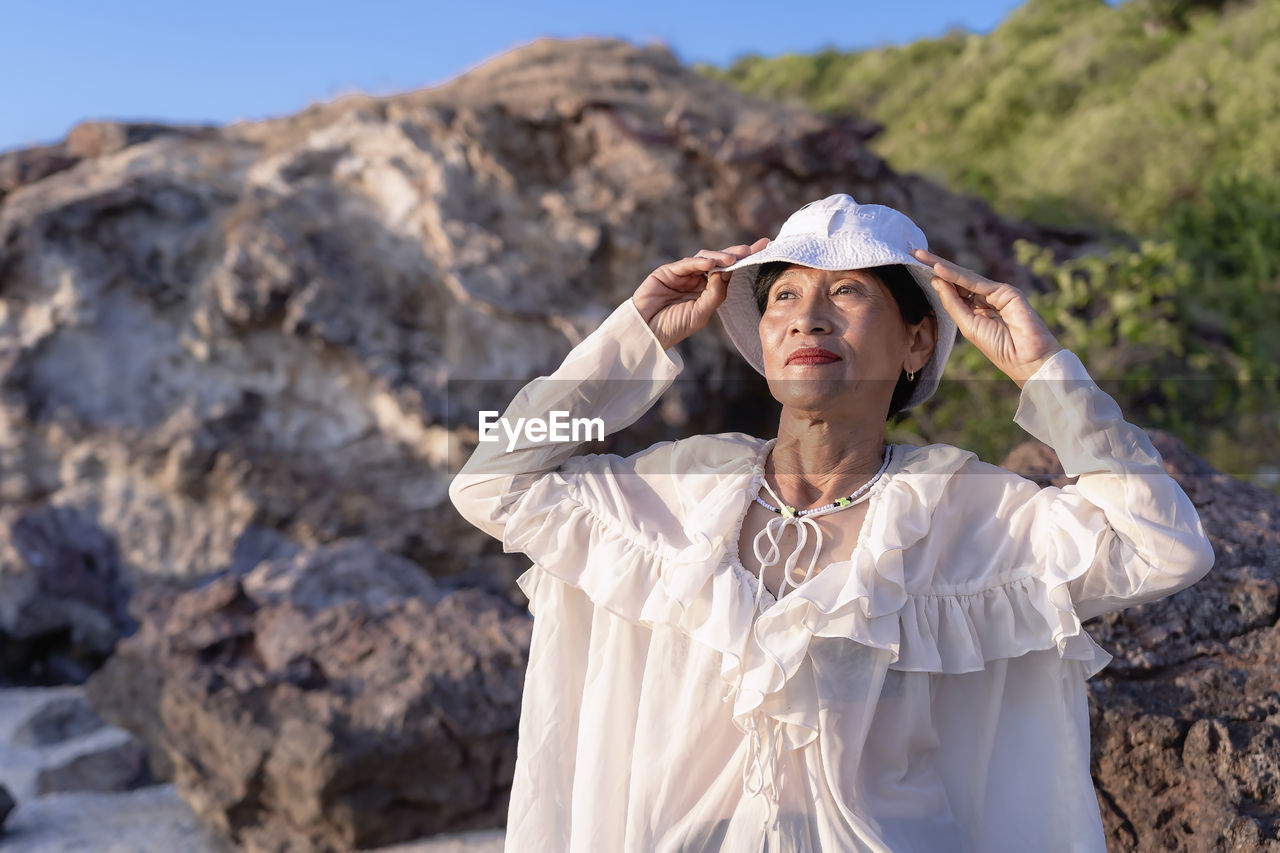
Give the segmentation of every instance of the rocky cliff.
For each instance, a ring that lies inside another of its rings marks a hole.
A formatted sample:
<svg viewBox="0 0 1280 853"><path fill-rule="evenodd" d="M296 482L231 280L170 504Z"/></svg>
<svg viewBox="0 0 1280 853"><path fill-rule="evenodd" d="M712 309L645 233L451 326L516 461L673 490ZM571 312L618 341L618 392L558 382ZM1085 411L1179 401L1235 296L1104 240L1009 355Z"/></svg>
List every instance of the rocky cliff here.
<svg viewBox="0 0 1280 853"><path fill-rule="evenodd" d="M1156 602L1107 614L1086 624L1087 631L1116 656L1108 668L1088 682L1092 741L1091 768L1111 851L1280 851L1280 676L1274 662L1280 658L1280 499L1260 488L1217 472L1168 434L1153 431L1152 439L1168 471L1182 486L1198 510L1216 552L1213 571L1193 587ZM1053 452L1036 441L1015 448L1003 465L1047 485L1067 485Z"/></svg>
<svg viewBox="0 0 1280 853"><path fill-rule="evenodd" d="M539 43L504 56L443 87L391 98L348 98L278 120L211 129L85 125L59 147L5 154L0 165L0 283L4 366L0 495L14 506L42 500L83 509L116 539L128 575L194 578L270 551L269 530L307 546L357 531L387 549L448 575L470 564L453 541L461 532L444 495L450 463L475 422L473 391L481 380L521 380L549 370L657 265L707 246L717 247L773 233L791 209L835 190L902 208L917 218L939 251L996 274L1017 277L1008 252L1013 238L1034 233L919 178L895 175L863 145L875 127L752 100L682 68L668 52L607 41ZM689 343L690 375L709 382L746 375L718 327ZM703 405L696 428L715 427L720 415Z"/></svg>

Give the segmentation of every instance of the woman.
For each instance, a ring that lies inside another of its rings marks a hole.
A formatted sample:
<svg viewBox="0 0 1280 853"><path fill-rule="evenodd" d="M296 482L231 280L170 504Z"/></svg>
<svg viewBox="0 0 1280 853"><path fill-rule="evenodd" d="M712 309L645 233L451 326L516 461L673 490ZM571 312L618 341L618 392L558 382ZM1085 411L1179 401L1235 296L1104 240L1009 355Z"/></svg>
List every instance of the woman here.
<svg viewBox="0 0 1280 853"><path fill-rule="evenodd" d="M734 432L661 443L628 457L573 454L574 445L521 439L513 448L483 443L449 488L464 517L536 563L519 579L535 617L507 834L511 851L1105 851L1091 779L1085 681L1111 659L1082 629L1080 620L1182 590L1207 573L1214 557L1193 505L1164 469L1158 453L1047 328L1020 293L930 254L921 231L899 212L836 195L796 211L774 241L710 251L660 267L554 373L523 388L503 417L600 417L610 433L633 423L681 372L676 344L720 314L733 340L782 405L777 438L766 441ZM937 386L957 328L1023 389L1014 421L1054 448L1075 486L1044 488L953 446L883 445L886 415L924 402ZM731 273L758 266L754 287Z"/></svg>

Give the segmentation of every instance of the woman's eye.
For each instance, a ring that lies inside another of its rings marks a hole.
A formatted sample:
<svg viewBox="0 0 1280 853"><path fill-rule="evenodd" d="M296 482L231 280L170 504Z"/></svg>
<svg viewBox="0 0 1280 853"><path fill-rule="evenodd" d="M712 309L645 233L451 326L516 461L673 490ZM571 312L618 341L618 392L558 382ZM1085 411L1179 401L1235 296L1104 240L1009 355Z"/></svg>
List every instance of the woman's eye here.
<svg viewBox="0 0 1280 853"><path fill-rule="evenodd" d="M778 301L795 295L790 291L782 290L775 293L774 301Z"/></svg>
<svg viewBox="0 0 1280 853"><path fill-rule="evenodd" d="M856 285L850 284L844 284L837 287L836 294L857 293L861 291Z"/></svg>

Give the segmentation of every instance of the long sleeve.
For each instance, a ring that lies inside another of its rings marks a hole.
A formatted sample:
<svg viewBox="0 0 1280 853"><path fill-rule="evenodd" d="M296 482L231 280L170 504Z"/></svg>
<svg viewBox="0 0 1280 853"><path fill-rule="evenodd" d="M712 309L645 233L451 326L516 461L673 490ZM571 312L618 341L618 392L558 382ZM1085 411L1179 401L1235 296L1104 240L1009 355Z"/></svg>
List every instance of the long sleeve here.
<svg viewBox="0 0 1280 853"><path fill-rule="evenodd" d="M1015 496L1019 521L1014 528L1028 531L1033 559L1051 575L1070 579L1067 587L1078 618L1084 620L1110 611L1162 598L1194 584L1208 573L1214 562L1214 554L1195 507L1179 485L1165 472L1160 456L1143 430L1125 421L1116 402L1093 382L1079 358L1065 349L1046 362L1025 384L1014 421L1055 450L1067 475L1078 477L1077 483L1061 488L1029 489Z"/></svg>
<svg viewBox="0 0 1280 853"><path fill-rule="evenodd" d="M513 428L521 418L550 420L553 414L569 425L576 419L601 419L604 435L612 434L634 423L661 396L683 369L683 361L676 350L664 350L629 298L592 333L570 352L561 366L548 377L538 377L521 390L500 417ZM506 521L533 484L562 466L586 438L586 430L579 430L580 441L534 440L522 429L512 441L504 430L498 429L494 441L482 441L450 485L449 496L455 507L472 524L504 542ZM615 465L624 461L612 456ZM572 429L561 430L572 436Z"/></svg>

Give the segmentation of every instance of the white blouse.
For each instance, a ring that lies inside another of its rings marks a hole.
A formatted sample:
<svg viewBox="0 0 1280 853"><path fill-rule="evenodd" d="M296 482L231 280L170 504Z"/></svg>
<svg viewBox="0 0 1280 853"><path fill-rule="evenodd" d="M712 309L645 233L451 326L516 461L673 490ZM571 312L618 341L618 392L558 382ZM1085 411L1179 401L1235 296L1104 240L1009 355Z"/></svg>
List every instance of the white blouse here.
<svg viewBox="0 0 1280 853"><path fill-rule="evenodd" d="M734 432L660 443L632 456L573 455L574 444L530 441L482 443L450 486L450 498L466 519L535 563L518 581L535 615L505 845L510 853L699 853L703 851L1106 851L1090 772L1086 680L1112 659L1081 627L1082 620L1182 590L1208 573L1215 557L1197 514L1143 431L1123 420L1117 404L1091 380L1077 356L1064 350L1046 362L1023 387L1015 422L1055 449L1074 485L1045 488L950 445L893 445L890 465L870 491L868 511L851 559L827 565L776 601L739 562L736 545L747 509L759 490L771 442ZM677 351L665 351L628 299L549 376L534 380L517 395L503 417L601 417L608 434L627 427L650 407L684 367Z"/></svg>

